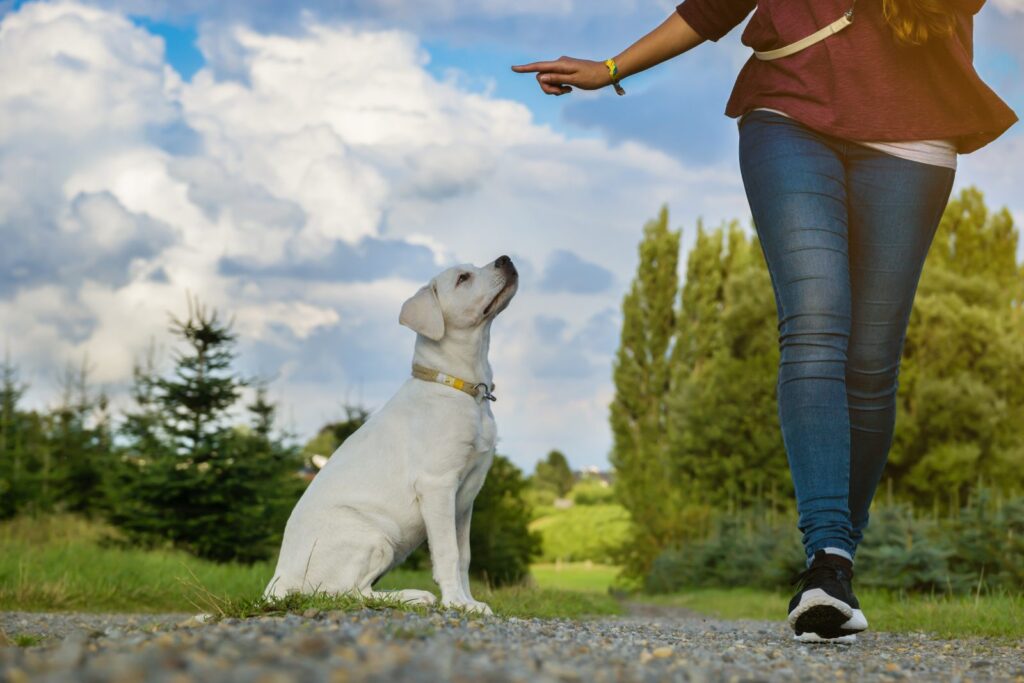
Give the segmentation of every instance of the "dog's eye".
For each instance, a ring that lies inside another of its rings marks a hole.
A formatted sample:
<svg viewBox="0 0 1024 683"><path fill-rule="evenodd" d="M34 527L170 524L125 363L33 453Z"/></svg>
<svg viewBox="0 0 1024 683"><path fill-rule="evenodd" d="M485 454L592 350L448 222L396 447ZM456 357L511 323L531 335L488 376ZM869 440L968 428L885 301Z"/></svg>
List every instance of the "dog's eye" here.
<svg viewBox="0 0 1024 683"><path fill-rule="evenodd" d="M459 275L459 276L456 282L456 286L460 285L464 282L470 279L471 275L470 273L463 273Z"/></svg>

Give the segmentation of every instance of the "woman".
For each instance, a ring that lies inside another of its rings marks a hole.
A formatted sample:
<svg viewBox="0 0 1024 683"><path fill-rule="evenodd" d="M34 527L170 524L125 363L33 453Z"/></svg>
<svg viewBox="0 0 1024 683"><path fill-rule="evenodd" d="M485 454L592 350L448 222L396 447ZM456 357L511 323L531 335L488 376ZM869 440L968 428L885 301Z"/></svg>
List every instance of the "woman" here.
<svg viewBox="0 0 1024 683"><path fill-rule="evenodd" d="M789 608L789 623L800 641L850 642L868 624L852 591L853 561L892 442L900 359L921 269L953 185L957 154L969 153L993 141L1018 119L978 76L972 65L973 18L985 0L860 0L753 0L686 0L657 28L608 62L569 58L511 67L518 72L536 72L542 91L555 95L613 85L624 95L618 81L687 51L706 40L718 41L756 9L740 40L756 51L741 69L724 113L738 121L741 176L773 285L779 324L778 413L794 485L808 568Z"/></svg>

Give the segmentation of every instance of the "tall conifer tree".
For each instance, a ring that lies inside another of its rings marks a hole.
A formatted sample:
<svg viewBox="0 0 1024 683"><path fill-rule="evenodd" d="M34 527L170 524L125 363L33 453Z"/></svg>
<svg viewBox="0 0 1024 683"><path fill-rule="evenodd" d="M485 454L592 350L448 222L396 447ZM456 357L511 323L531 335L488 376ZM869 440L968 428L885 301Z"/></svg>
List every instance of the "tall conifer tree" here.
<svg viewBox="0 0 1024 683"><path fill-rule="evenodd" d="M620 344L614 363L613 378L616 392L609 411L614 444L610 458L616 473L616 495L630 513L634 527L633 540L624 559L630 572L642 574L660 549L676 535L679 522L677 494L682 488L671 480L672 471L667 458L667 420L665 398L671 390L671 359L676 329L675 310L679 286L677 274L680 232L668 229L668 207L663 207L656 219L647 223L639 247L639 264L630 289L623 301L623 321Z"/></svg>

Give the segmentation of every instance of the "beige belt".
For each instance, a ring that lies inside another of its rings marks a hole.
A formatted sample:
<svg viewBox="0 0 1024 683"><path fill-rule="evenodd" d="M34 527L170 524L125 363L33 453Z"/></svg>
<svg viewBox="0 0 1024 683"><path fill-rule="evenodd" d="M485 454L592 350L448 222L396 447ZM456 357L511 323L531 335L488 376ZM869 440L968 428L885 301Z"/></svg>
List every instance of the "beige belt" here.
<svg viewBox="0 0 1024 683"><path fill-rule="evenodd" d="M767 51L754 51L754 55L760 60L772 60L795 53L836 33L851 24L853 19L853 6L841 17L827 26L804 38L783 47Z"/></svg>

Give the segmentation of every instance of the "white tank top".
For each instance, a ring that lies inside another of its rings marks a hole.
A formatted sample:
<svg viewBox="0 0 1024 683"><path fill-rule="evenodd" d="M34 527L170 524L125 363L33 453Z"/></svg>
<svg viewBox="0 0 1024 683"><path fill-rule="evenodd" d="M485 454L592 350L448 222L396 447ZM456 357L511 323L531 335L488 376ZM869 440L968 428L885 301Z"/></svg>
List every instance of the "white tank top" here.
<svg viewBox="0 0 1024 683"><path fill-rule="evenodd" d="M952 139L929 139L898 142L875 142L852 140L850 142L874 148L895 156L923 163L942 166L954 169L957 167L957 155L956 146ZM777 110L764 107L753 108L774 112L789 117L789 115Z"/></svg>

